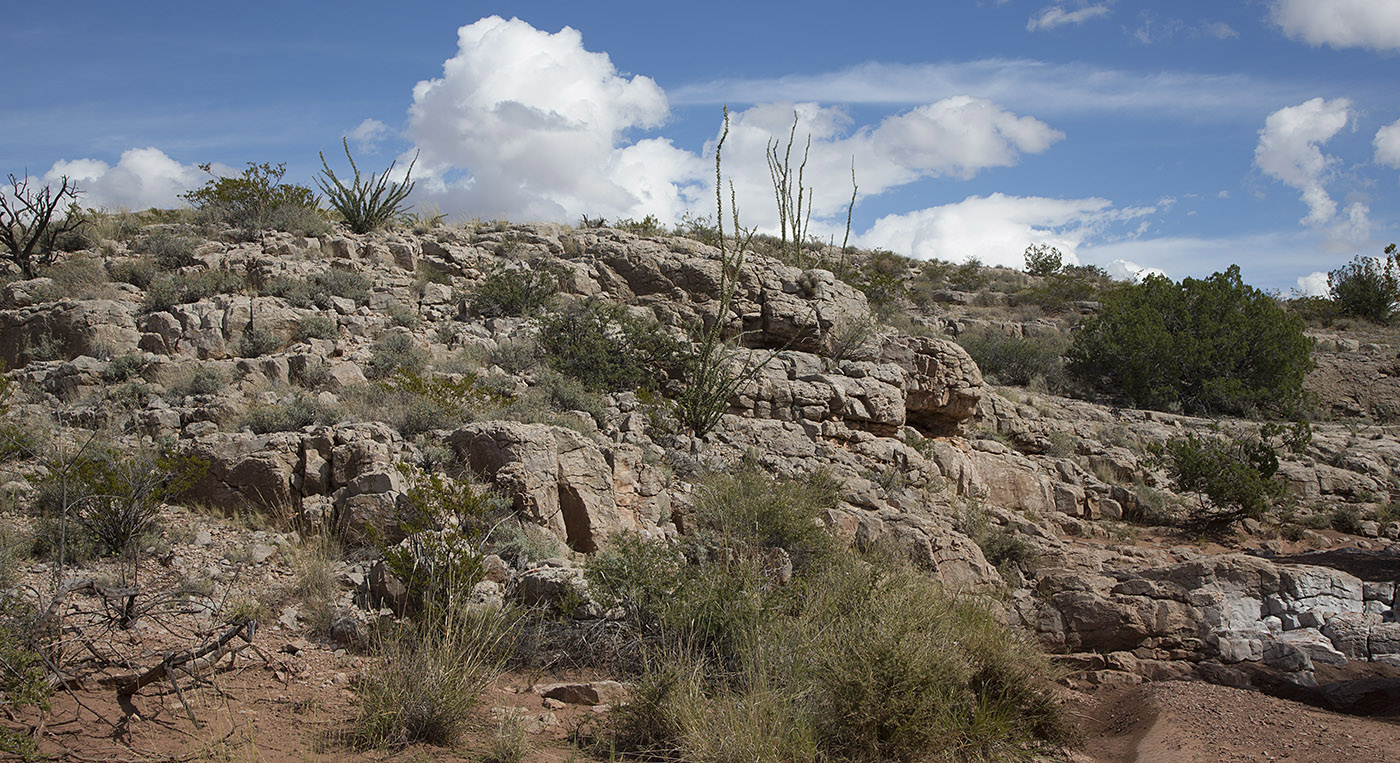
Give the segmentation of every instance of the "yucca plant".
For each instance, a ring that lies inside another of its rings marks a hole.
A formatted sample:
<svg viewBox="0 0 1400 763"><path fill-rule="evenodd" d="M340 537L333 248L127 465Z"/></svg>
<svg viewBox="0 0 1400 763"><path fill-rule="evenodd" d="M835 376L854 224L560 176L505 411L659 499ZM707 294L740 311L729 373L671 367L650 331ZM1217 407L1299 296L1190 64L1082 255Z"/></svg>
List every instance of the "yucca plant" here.
<svg viewBox="0 0 1400 763"><path fill-rule="evenodd" d="M397 162L393 162L381 175L371 174L367 181L363 179L348 149L348 143L343 137L343 146L354 175L350 186L345 185L329 167L323 153L319 154L323 164L323 177L316 178L317 184L326 195L329 203L343 216L354 233L366 233L385 226L412 208L401 206L415 185L411 178L411 172L417 158L416 153L402 182L390 183L388 178Z"/></svg>

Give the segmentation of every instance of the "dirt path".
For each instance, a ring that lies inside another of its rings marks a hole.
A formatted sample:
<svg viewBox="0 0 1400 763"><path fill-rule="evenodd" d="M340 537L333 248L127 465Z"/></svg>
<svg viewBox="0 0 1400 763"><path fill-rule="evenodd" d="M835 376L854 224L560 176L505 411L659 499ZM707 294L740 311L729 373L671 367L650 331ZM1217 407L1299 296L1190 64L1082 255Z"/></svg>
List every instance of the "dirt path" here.
<svg viewBox="0 0 1400 763"><path fill-rule="evenodd" d="M1169 681L1130 687L1106 688L1079 700L1073 711L1081 717L1086 737L1075 759L1081 763L1218 763L1279 760L1372 763L1380 761L1400 761L1400 724L1392 720L1344 715L1251 691L1202 683Z"/></svg>

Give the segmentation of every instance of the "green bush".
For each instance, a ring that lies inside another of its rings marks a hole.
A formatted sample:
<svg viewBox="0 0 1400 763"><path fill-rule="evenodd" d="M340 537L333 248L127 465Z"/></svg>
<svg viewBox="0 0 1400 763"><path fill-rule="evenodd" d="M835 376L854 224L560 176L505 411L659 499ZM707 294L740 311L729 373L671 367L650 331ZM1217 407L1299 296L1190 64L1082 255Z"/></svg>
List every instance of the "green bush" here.
<svg viewBox="0 0 1400 763"><path fill-rule="evenodd" d="M140 451L130 455L108 447L92 447L65 461L52 463L39 485L40 498L34 504L41 515L53 518L66 516L72 527L92 542L100 553L123 555L134 551L136 542L154 528L161 503L180 494L204 476L208 464L196 459L168 452Z"/></svg>
<svg viewBox="0 0 1400 763"><path fill-rule="evenodd" d="M258 434L277 432L297 431L307 426L332 424L340 419L341 413L337 408L324 405L311 397L298 393L289 398L285 398L275 403L264 404L260 403L250 406L239 420L240 427L245 427Z"/></svg>
<svg viewBox="0 0 1400 763"><path fill-rule="evenodd" d="M147 234L135 242L132 249L137 252L150 255L159 268L173 270L197 264L198 260L194 257L194 251L197 241L192 238L175 234L167 230L161 229Z"/></svg>
<svg viewBox="0 0 1400 763"><path fill-rule="evenodd" d="M683 348L681 343L668 337L657 323L635 317L621 304L589 299L543 320L539 341L550 368L579 380L588 388L599 391L623 391L658 387L681 366Z"/></svg>
<svg viewBox="0 0 1400 763"><path fill-rule="evenodd" d="M404 541L384 551L386 567L404 584L414 612L454 612L465 606L474 586L484 578L483 558L485 546L497 524L513 514L510 501L491 489L478 486L465 479L455 479L407 465L399 465L408 483L399 529L405 536Z"/></svg>
<svg viewBox="0 0 1400 763"><path fill-rule="evenodd" d="M385 378L400 372L404 372L415 375L421 375L426 370L430 357L427 352L418 347L412 335L404 333L394 333L383 337L374 343L370 360L370 376L378 378Z"/></svg>
<svg viewBox="0 0 1400 763"><path fill-rule="evenodd" d="M1340 313L1344 315L1363 318L1378 324L1388 324L1395 316L1400 303L1400 255L1395 244L1390 244L1385 250L1385 258L1379 259L1358 256L1346 265L1328 273L1329 292Z"/></svg>
<svg viewBox="0 0 1400 763"><path fill-rule="evenodd" d="M1054 275L1062 269L1062 256L1057 248L1044 244L1035 244L1027 247L1024 254L1026 272L1031 275L1044 277Z"/></svg>
<svg viewBox="0 0 1400 763"><path fill-rule="evenodd" d="M641 629L647 652L630 701L611 712L599 748L663 759L746 761L1005 759L1030 755L1038 742L1064 743L1071 730L1056 700L1047 662L1031 645L1001 625L974 599L949 597L924 574L877 558L862 559L843 551L797 577L789 587L777 586L754 563L715 561L676 566L669 551L642 553L634 540L596 558L612 567L589 572L599 591L631 591L631 601L656 602L661 611L658 626Z"/></svg>
<svg viewBox="0 0 1400 763"><path fill-rule="evenodd" d="M295 336L298 341L306 341L310 339L321 339L325 340L334 339L338 336L338 325L336 320L328 316L318 315L313 315L300 318Z"/></svg>
<svg viewBox="0 0 1400 763"><path fill-rule="evenodd" d="M385 312L390 321L391 326L413 329L419 325L420 319L418 312L412 308L404 305L394 304L386 308Z"/></svg>
<svg viewBox="0 0 1400 763"><path fill-rule="evenodd" d="M1150 276L1141 283L1111 293L1104 299L1100 314L1087 318L1076 334L1068 355L1069 374L1088 386L1127 397L1135 405L1159 410L1250 415L1269 409L1290 413L1302 405L1302 382L1311 366L1312 341L1303 334L1303 320L1284 311L1270 296L1241 282L1237 265L1203 280L1187 278L1178 284L1161 276Z"/></svg>
<svg viewBox="0 0 1400 763"><path fill-rule="evenodd" d="M236 354L243 358L258 358L274 352L283 345L282 339L269 330L259 327L244 331L240 336L235 349Z"/></svg>
<svg viewBox="0 0 1400 763"><path fill-rule="evenodd" d="M0 673L0 704L11 714L32 707L46 713L50 710L49 700L52 690L49 681L48 665L39 650L46 647L39 640L48 634L36 632L35 627L40 618L33 606L16 596L7 593L0 596L0 664L5 667ZM0 727L0 751L22 760L42 760L34 738L6 727Z"/></svg>
<svg viewBox="0 0 1400 763"><path fill-rule="evenodd" d="M995 328L971 327L959 334L955 339L969 354L989 381L1003 385L1026 386L1041 378L1050 390L1061 391L1069 387L1062 357L1070 344L1058 336L1022 337Z"/></svg>
<svg viewBox="0 0 1400 763"><path fill-rule="evenodd" d="M146 313L168 311L175 305L194 303L218 294L234 294L242 292L247 286L246 277L230 270L220 268L202 271L194 274L180 274L168 273L157 276L147 288L142 308Z"/></svg>
<svg viewBox="0 0 1400 763"><path fill-rule="evenodd" d="M1285 445L1296 452L1302 450L1311 436L1306 424L1299 424L1289 431L1267 426L1260 436L1220 437L1198 437L1192 434L1148 447L1154 463L1164 466L1178 490L1198 494L1197 504L1188 517L1188 525L1216 529L1245 518L1262 519L1288 495L1285 483L1276 477L1279 467L1278 453L1271 439L1282 430Z"/></svg>
<svg viewBox="0 0 1400 763"><path fill-rule="evenodd" d="M416 184L409 179L417 156L410 164L402 182L389 183L388 177L397 162L392 162L382 175L371 175L367 181L363 179L348 149L348 141L343 140L343 146L354 176L348 187L331 171L322 153L323 173L316 181L321 190L326 193L328 203L340 213L354 233L364 234L386 226L402 217L407 210L402 204Z"/></svg>
<svg viewBox="0 0 1400 763"><path fill-rule="evenodd" d="M221 393L229 382L228 373L219 367L200 365L199 367L174 379L168 386L170 394L178 400L188 396L215 395Z"/></svg>
<svg viewBox="0 0 1400 763"><path fill-rule="evenodd" d="M285 173L285 164L249 163L241 176L220 177L214 176L211 163L198 166L212 177L203 187L181 195L203 215L215 222L233 227L255 230L273 229L311 233L326 227L318 213L316 196L308 187L280 182Z"/></svg>
<svg viewBox="0 0 1400 763"><path fill-rule="evenodd" d="M766 549L782 548L800 563L820 556L831 549L833 540L820 521L821 511L835 507L839 499L840 482L825 472L814 472L801 478L777 480L754 464L746 461L733 471L712 475L697 488L694 512L695 527L702 536L736 553L751 555Z"/></svg>
<svg viewBox="0 0 1400 763"><path fill-rule="evenodd" d="M558 281L556 273L550 269L542 267L536 268L526 266L514 267L499 266L479 282L471 293L471 308L478 314L485 317L514 317L539 315L553 302L557 291Z"/></svg>

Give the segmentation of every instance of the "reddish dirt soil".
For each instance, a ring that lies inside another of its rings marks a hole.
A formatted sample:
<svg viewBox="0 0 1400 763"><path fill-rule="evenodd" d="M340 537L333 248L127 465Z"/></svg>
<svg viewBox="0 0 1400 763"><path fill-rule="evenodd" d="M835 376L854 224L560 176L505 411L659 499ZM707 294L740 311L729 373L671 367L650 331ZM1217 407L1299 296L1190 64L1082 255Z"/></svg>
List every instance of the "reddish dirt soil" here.
<svg viewBox="0 0 1400 763"><path fill-rule="evenodd" d="M1374 763L1400 760L1400 723L1387 719L1344 715L1255 692L1198 682L1169 681L1126 687L1103 688L1091 695L1080 695L1073 701L1072 710L1081 722L1086 737L1072 759L1080 763L1235 763L1247 761L1326 761L1330 763Z"/></svg>

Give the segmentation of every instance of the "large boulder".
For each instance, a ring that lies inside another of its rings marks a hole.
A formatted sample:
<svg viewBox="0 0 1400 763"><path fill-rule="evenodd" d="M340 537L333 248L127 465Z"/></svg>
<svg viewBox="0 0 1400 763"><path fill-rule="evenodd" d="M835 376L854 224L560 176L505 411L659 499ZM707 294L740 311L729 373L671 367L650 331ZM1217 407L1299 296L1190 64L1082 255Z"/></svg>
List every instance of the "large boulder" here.
<svg viewBox="0 0 1400 763"><path fill-rule="evenodd" d="M453 432L449 439L457 454L475 471L488 477L511 498L517 512L531 521L548 528L575 551L594 552L605 536L623 529L616 501L611 466L598 446L578 433L561 427L506 421L494 421L469 424Z"/></svg>
<svg viewBox="0 0 1400 763"><path fill-rule="evenodd" d="M41 354L62 359L71 359L80 356L117 355L137 350L142 335L136 328L133 305L126 302L105 299L81 300L71 300L0 311L0 361L11 368L18 368L35 359Z"/></svg>

